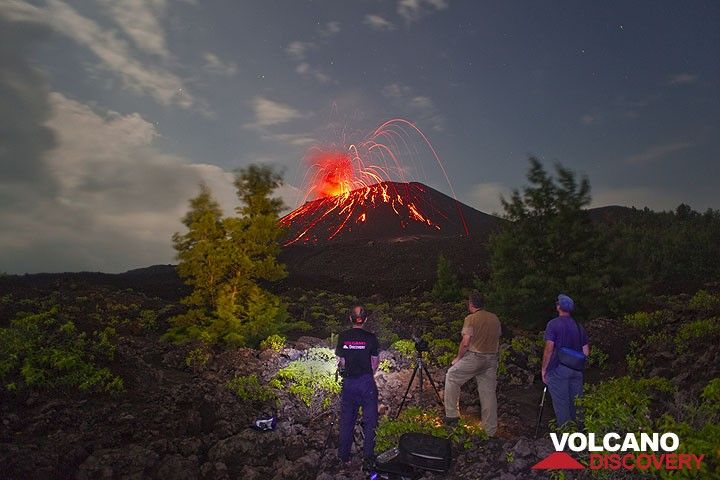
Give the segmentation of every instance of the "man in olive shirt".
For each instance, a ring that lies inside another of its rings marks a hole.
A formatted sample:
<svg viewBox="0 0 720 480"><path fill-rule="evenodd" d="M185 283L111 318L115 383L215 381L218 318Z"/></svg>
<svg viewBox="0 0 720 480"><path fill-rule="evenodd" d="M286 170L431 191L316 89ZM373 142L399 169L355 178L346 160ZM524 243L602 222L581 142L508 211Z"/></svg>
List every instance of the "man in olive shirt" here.
<svg viewBox="0 0 720 480"><path fill-rule="evenodd" d="M473 292L470 296L468 302L468 309L470 313L465 319L462 331L462 336L457 357L452 361L452 365L447 371L445 383L444 402L446 413L446 423L450 425L457 424L459 417L459 399L461 386L473 377L476 378L481 406L481 416L484 429L490 437L495 434L497 427L497 399L496 394L499 342L501 327L498 317L494 314L483 309L483 298L479 293Z"/></svg>

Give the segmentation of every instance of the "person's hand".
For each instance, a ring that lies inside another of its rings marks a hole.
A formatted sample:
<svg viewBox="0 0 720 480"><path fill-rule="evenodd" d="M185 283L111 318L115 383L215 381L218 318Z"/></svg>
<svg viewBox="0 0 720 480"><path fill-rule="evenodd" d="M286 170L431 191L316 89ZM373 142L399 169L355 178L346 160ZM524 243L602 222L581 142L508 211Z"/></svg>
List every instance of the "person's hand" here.
<svg viewBox="0 0 720 480"><path fill-rule="evenodd" d="M542 370L541 372L542 380L544 384L547 384L547 374L546 370Z"/></svg>

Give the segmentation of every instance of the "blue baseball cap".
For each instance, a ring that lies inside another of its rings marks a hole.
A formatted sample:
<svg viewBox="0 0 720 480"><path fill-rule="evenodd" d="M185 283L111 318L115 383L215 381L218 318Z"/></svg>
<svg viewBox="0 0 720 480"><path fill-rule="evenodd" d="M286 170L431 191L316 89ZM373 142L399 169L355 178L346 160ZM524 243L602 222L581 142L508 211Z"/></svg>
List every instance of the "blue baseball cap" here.
<svg viewBox="0 0 720 480"><path fill-rule="evenodd" d="M566 312L571 312L575 309L575 304L573 300L568 296L564 294L560 294L557 298L557 306L562 310Z"/></svg>

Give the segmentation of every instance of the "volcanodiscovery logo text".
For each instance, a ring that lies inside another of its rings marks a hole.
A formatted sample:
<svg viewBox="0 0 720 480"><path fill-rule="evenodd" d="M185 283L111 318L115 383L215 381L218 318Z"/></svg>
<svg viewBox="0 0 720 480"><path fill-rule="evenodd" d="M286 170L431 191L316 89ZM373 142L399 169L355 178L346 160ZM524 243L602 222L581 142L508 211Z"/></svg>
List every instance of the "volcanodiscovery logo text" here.
<svg viewBox="0 0 720 480"><path fill-rule="evenodd" d="M705 454L675 453L679 448L680 440L677 434L671 432L663 433L628 433L623 435L613 432L606 434L600 439L593 433L588 434L579 432L565 434L549 433L556 451L533 466L532 469L571 469L612 470L644 471L651 470L700 470ZM583 465L570 455L567 450L578 453L589 452L588 466Z"/></svg>

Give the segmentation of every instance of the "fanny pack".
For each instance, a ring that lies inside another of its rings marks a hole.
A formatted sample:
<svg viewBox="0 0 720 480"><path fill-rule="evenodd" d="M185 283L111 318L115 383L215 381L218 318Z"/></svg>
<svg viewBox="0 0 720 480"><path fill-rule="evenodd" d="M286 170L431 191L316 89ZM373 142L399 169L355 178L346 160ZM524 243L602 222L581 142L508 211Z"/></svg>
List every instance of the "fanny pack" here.
<svg viewBox="0 0 720 480"><path fill-rule="evenodd" d="M583 353L568 347L560 347L558 350L558 359L560 364L577 371L584 371L587 356ZM576 320L572 319L575 321L579 337L582 344L582 336L579 325Z"/></svg>

